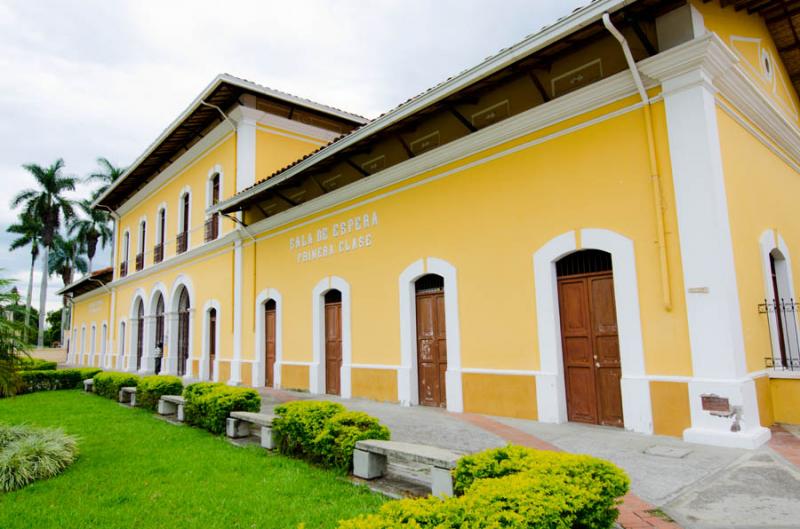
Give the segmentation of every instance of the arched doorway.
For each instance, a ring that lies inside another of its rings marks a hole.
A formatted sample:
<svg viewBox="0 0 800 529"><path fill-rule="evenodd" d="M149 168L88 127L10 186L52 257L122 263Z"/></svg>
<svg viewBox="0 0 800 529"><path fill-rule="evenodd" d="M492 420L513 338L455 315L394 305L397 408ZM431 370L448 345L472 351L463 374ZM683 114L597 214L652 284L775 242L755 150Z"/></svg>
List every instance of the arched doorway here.
<svg viewBox="0 0 800 529"><path fill-rule="evenodd" d="M154 361L154 371L157 375L162 371L163 367L164 344L165 324L165 305L163 295L159 293L156 300L154 309L155 323L155 329L153 341Z"/></svg>
<svg viewBox="0 0 800 529"><path fill-rule="evenodd" d="M767 303L768 311L771 321L771 331L773 355L772 366L786 368L797 368L800 348L796 315L796 306L789 275L790 268L786 257L780 248L773 248L769 253L769 273L770 285Z"/></svg>
<svg viewBox="0 0 800 529"><path fill-rule="evenodd" d="M217 309L212 307L208 311L208 363L207 367L208 371L208 380L214 380L214 366L216 357L217 343Z"/></svg>
<svg viewBox="0 0 800 529"><path fill-rule="evenodd" d="M180 377L186 375L189 354L190 314L190 303L188 290L182 286L179 296L177 316L178 316L177 354L177 373Z"/></svg>
<svg viewBox="0 0 800 529"><path fill-rule="evenodd" d="M325 394L339 395L341 391L342 344L342 295L341 291L333 289L326 292L324 296L324 328L325 384Z"/></svg>
<svg viewBox="0 0 800 529"><path fill-rule="evenodd" d="M274 369L276 358L276 332L277 310L277 305L275 300L271 299L264 304L264 348L265 370L265 387L275 387L275 374Z"/></svg>
<svg viewBox="0 0 800 529"><path fill-rule="evenodd" d="M611 254L600 250L583 250L569 254L556 262L556 269L567 409L568 420L572 421L620 427L624 426L621 387L621 363Z"/></svg>
<svg viewBox="0 0 800 529"><path fill-rule="evenodd" d="M427 274L415 280L417 364L419 403L426 406L446 407L447 340L446 331L444 277L434 274Z"/></svg>
<svg viewBox="0 0 800 529"><path fill-rule="evenodd" d="M137 371L141 369L144 339L144 304L141 299L137 301L136 310L136 317L134 320L134 324L136 328L136 343L135 347L136 361L136 369Z"/></svg>

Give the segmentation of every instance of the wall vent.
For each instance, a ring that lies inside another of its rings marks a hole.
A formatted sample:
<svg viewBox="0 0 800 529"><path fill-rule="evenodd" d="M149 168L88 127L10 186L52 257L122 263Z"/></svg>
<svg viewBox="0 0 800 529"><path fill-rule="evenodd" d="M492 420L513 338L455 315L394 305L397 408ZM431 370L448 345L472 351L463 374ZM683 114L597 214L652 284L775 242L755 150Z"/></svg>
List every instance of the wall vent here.
<svg viewBox="0 0 800 529"><path fill-rule="evenodd" d="M440 134L438 130L434 132L421 137L413 141L408 145L414 155L418 155L433 149L440 145Z"/></svg>
<svg viewBox="0 0 800 529"><path fill-rule="evenodd" d="M362 169L368 173L373 174L385 168L385 155L382 155L367 161L361 164Z"/></svg>
<svg viewBox="0 0 800 529"><path fill-rule="evenodd" d="M508 100L504 100L479 111L471 115L471 120L473 124L477 129L481 129L504 119L510 116L510 106Z"/></svg>
<svg viewBox="0 0 800 529"><path fill-rule="evenodd" d="M551 81L552 92L555 98L561 96L600 80L603 78L602 60L598 58L568 72L553 78Z"/></svg>

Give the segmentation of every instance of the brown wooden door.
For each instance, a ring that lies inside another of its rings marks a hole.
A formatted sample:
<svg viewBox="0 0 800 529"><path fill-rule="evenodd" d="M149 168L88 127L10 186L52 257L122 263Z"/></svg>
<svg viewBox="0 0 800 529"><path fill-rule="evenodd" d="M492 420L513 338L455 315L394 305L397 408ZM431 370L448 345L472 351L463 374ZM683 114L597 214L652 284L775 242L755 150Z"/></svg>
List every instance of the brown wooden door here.
<svg viewBox="0 0 800 529"><path fill-rule="evenodd" d="M341 314L341 302L325 303L325 372L326 394L340 395L340 372L342 364Z"/></svg>
<svg viewBox="0 0 800 529"><path fill-rule="evenodd" d="M216 309L212 308L209 312L209 364L208 366L209 380L214 380L214 366L217 346L216 344L217 314Z"/></svg>
<svg viewBox="0 0 800 529"><path fill-rule="evenodd" d="M568 413L569 421L582 422L622 427L623 421L620 381L621 369L613 283L613 276L609 271L591 274L563 277L558 280L560 313Z"/></svg>
<svg viewBox="0 0 800 529"><path fill-rule="evenodd" d="M265 341L265 386L270 387L274 387L274 367L276 356L276 344L275 340L276 328L276 314L275 305L268 303L265 307L264 317ZM326 340L326 370L327 368L327 338ZM326 329L327 327L327 309L326 311Z"/></svg>
<svg viewBox="0 0 800 529"><path fill-rule="evenodd" d="M177 374L180 376L186 375L189 352L189 324L190 308L188 291L184 288L181 292L179 300L178 315L177 365Z"/></svg>
<svg viewBox="0 0 800 529"><path fill-rule="evenodd" d="M416 297L417 357L419 400L420 405L446 407L446 394L445 375L447 368L447 353L444 293L438 290L437 292L419 292Z"/></svg>

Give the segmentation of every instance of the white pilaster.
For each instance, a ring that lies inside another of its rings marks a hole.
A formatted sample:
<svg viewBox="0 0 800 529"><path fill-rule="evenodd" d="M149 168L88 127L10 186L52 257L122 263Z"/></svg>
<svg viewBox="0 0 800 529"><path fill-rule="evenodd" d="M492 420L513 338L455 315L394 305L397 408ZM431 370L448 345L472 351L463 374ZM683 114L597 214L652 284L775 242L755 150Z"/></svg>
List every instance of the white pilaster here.
<svg viewBox="0 0 800 529"><path fill-rule="evenodd" d="M234 285L233 300L234 304L233 317L233 358L231 362L229 385L238 385L242 384L241 375L242 331L242 283L243 269L242 240L236 240L234 244Z"/></svg>
<svg viewBox="0 0 800 529"><path fill-rule="evenodd" d="M679 231L694 379L689 385L692 426L683 433L687 441L729 446L755 447L769 439L769 431L760 426L755 385L746 375L745 351L719 135L717 120L713 71L702 63L663 80L664 95ZM731 406L741 406L742 413L739 431L732 431L734 419L713 416L701 407L701 396L711 394L729 399Z"/></svg>
<svg viewBox="0 0 800 529"><path fill-rule="evenodd" d="M256 178L255 172L256 162L256 131L257 117L260 113L254 109L243 107L238 107L231 115L237 124L236 133L237 150L236 157L236 191L237 193L252 186L255 182Z"/></svg>

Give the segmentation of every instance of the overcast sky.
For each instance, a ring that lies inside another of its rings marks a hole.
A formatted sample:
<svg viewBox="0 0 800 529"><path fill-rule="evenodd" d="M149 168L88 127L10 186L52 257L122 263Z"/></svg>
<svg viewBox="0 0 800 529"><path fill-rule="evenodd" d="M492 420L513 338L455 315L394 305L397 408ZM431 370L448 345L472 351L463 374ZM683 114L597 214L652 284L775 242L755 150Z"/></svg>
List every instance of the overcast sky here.
<svg viewBox="0 0 800 529"><path fill-rule="evenodd" d="M31 162L45 165L64 157L68 173L83 177L95 168L95 158L103 155L122 167L130 164L218 73L228 73L371 118L566 15L587 0L278 0L229 1L0 0L0 173L3 183L0 190L0 276L15 278L24 294L29 270L28 250L7 251L10 238L4 230L18 215L7 206L15 193L33 184L20 165ZM59 277L50 278L48 310L61 304L55 293L62 285ZM108 265L108 251L102 251L95 268ZM83 184L76 196L88 196L91 190ZM38 265L33 299L38 301Z"/></svg>

